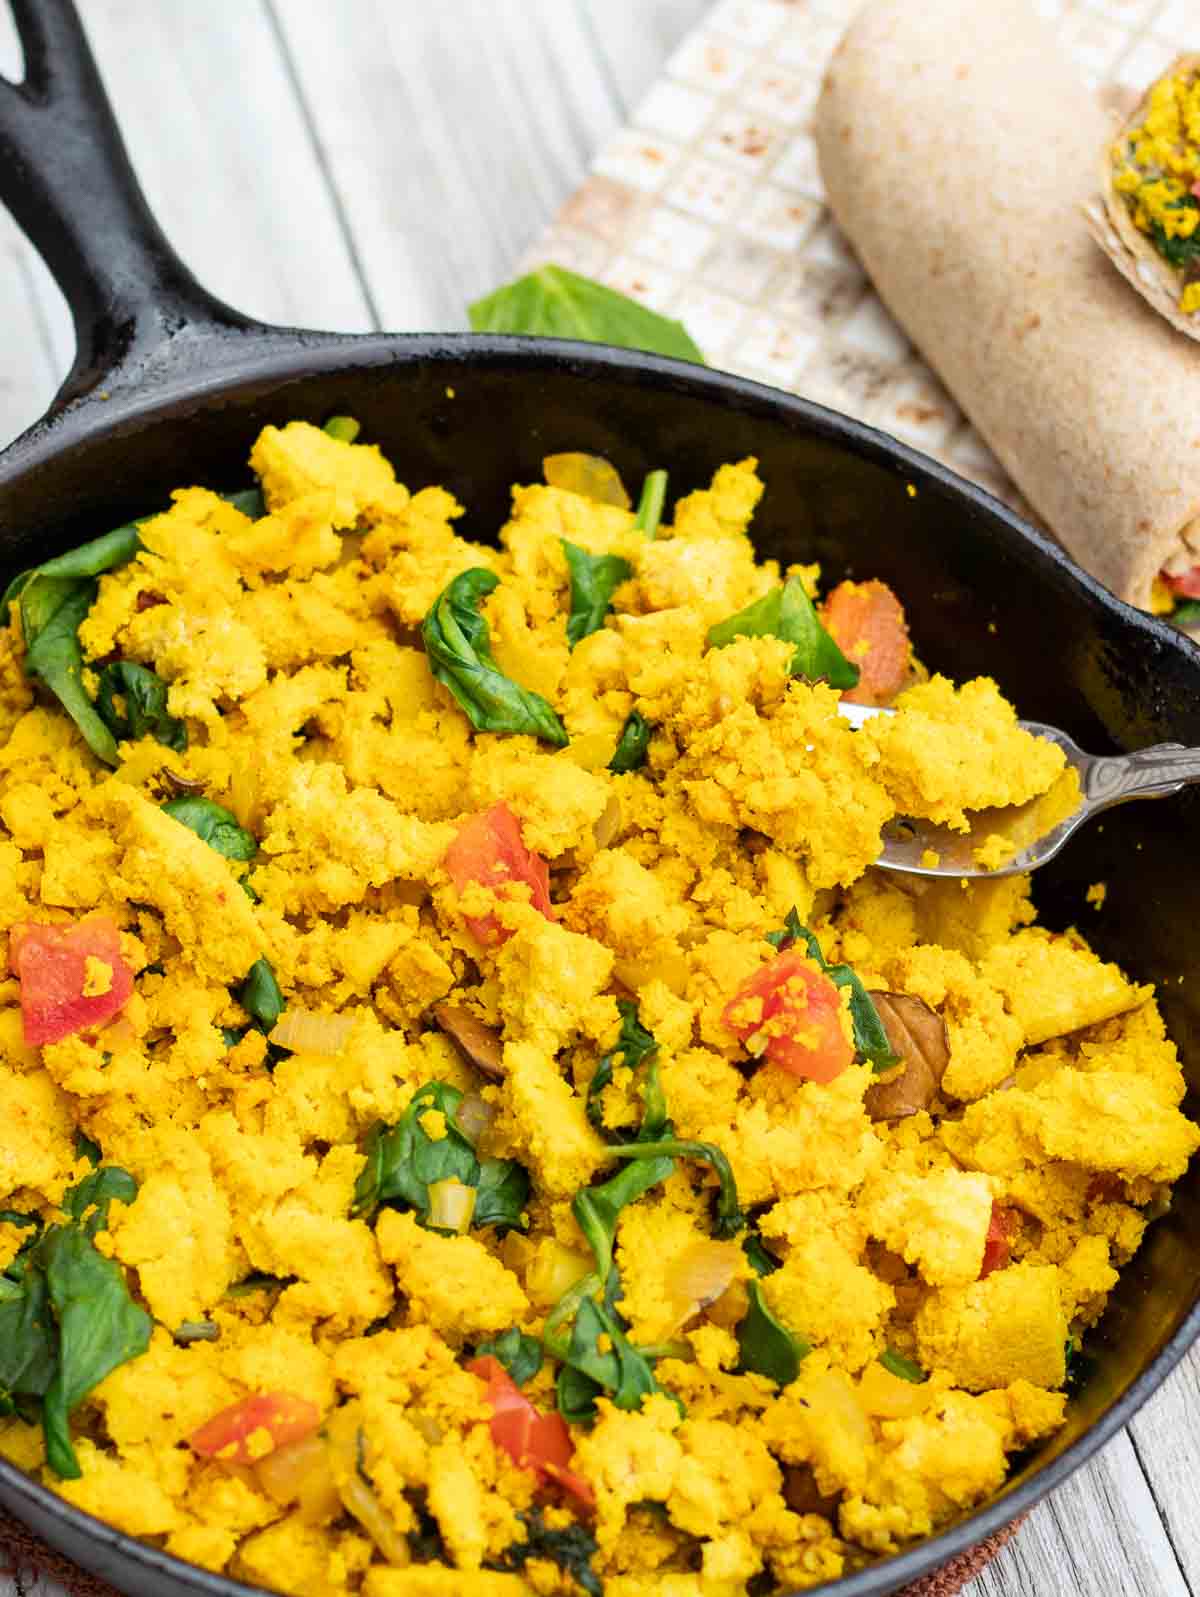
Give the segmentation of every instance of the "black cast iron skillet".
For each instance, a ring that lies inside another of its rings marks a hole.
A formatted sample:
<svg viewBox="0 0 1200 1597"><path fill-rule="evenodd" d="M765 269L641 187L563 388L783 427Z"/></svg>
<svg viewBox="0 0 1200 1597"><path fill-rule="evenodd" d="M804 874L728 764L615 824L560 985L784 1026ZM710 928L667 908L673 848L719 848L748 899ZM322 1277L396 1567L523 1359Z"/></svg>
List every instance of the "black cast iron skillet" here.
<svg viewBox="0 0 1200 1597"><path fill-rule="evenodd" d="M1200 746L1200 652L1169 629L1113 600L1049 543L985 493L873 430L799 399L711 370L592 345L472 335L339 336L258 326L207 295L171 251L140 194L70 0L12 0L27 59L23 86L0 85L0 195L48 262L75 313L79 357L47 415L0 456L0 579L158 505L183 481L228 489L245 485L249 444L263 424L354 413L412 486L444 482L469 509L467 536L490 537L506 515L508 483L539 478L543 453L578 448L611 457L630 483L655 466L670 467L672 492L699 486L719 463L755 453L769 487L755 531L763 555L821 562L828 576L876 574L902 594L923 660L958 677L991 673L1025 716L1065 727L1088 749L1122 749L1168 741ZM1087 1346L1097 1363L1060 1435L1025 1461L1000 1496L938 1537L821 1590L828 1597L881 1597L954 1556L1031 1506L1114 1434L1150 1395L1200 1331L1200 1171L1180 1182L1172 1215L1154 1225ZM1041 917L1052 926L1081 922L1102 954L1160 987L1167 1021L1186 1061L1193 1115L1200 1078L1200 992L1192 981L1200 884L1200 804L1193 789L1172 800L1118 809L1084 832L1036 880ZM0 1502L62 1552L134 1597L235 1597L251 1588L189 1566L78 1511L9 1465L0 1463ZM1085 908L1085 887L1102 880L1110 889L1102 915Z"/></svg>

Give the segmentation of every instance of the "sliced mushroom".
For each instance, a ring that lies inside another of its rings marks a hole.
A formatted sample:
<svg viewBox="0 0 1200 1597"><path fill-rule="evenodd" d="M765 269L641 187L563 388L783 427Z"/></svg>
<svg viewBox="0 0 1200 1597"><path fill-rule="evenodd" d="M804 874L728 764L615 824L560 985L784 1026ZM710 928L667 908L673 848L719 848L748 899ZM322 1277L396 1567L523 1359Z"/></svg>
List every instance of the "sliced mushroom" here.
<svg viewBox="0 0 1200 1597"><path fill-rule="evenodd" d="M495 1080L503 1079L501 1032L485 1024L464 1008L443 1002L433 1006L432 1014L439 1027L446 1033L471 1063L484 1075Z"/></svg>
<svg viewBox="0 0 1200 1597"><path fill-rule="evenodd" d="M838 1495L826 1496L820 1492L812 1467L808 1464L784 1468L783 1495L789 1508L798 1515L819 1514L832 1520L835 1516L839 1501Z"/></svg>
<svg viewBox="0 0 1200 1597"><path fill-rule="evenodd" d="M938 1090L949 1059L949 1043L944 1021L928 1004L913 995L873 990L870 994L893 1051L902 1061L888 1076L871 1086L864 1097L864 1106L873 1121L892 1121L908 1117L928 1108Z"/></svg>

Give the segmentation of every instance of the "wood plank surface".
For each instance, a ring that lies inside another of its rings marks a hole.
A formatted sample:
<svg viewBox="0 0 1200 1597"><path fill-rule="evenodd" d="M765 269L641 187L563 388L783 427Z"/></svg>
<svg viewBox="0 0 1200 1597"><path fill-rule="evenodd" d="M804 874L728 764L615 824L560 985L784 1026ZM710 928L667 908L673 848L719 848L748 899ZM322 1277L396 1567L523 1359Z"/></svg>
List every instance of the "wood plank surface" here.
<svg viewBox="0 0 1200 1597"><path fill-rule="evenodd" d="M463 328L468 301L502 282L707 8L702 0L304 0L80 0L82 12L149 199L178 250L205 284L240 309L268 321L350 330ZM1036 1511L1010 1547L966 1592L976 1597L1199 1597L1200 1363L1193 1354L1123 1435ZM0 444L42 411L71 359L70 321L61 297L31 248L0 213L0 304L5 334L0 351ZM6 9L0 6L0 72L19 76L19 57ZM0 1573L0 1597L63 1597L51 1583L22 1584Z"/></svg>

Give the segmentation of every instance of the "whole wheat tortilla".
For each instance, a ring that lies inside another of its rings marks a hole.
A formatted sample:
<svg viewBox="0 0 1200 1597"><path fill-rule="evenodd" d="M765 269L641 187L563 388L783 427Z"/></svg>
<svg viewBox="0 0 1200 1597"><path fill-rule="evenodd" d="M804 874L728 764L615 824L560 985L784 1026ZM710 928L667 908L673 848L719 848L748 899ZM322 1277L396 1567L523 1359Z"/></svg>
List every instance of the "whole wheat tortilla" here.
<svg viewBox="0 0 1200 1597"><path fill-rule="evenodd" d="M1183 314L1179 308L1182 274L1161 256L1148 236L1135 226L1126 199L1116 190L1111 148L1114 141L1144 121L1153 85L1117 132L1110 130L1101 153L1100 192L1084 209L1092 236L1130 283L1172 325L1193 339L1200 340L1200 313ZM1200 69L1200 55L1179 56L1161 77L1171 77L1181 72L1194 76Z"/></svg>
<svg viewBox="0 0 1200 1597"><path fill-rule="evenodd" d="M838 47L826 76L815 121L819 158L832 209L888 305L1032 503L1076 559L1122 597L1147 606L1152 580L1200 512L1200 353L1129 289L1089 234L1082 207L1095 193L1095 154L1114 133L1111 123L1064 59L1053 36L1022 0L868 0Z"/></svg>

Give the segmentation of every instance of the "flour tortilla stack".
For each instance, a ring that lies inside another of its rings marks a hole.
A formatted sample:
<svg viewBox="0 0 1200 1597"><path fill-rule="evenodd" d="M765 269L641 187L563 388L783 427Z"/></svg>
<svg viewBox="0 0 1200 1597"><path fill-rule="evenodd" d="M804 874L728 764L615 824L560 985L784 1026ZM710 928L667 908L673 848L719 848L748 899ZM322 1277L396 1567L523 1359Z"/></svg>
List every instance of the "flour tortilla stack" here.
<svg viewBox="0 0 1200 1597"><path fill-rule="evenodd" d="M1086 214L1091 234L1130 283L1173 327L1200 341L1200 313L1184 314L1179 308L1181 274L1161 256L1147 235L1135 226L1126 201L1114 186L1115 171L1111 151L1116 135L1111 129L1100 156L1099 197L1087 205ZM1181 73L1193 77L1200 68L1200 56L1187 55L1176 58L1163 77L1171 77ZM1122 122L1121 135L1144 123L1150 96L1149 89L1133 114Z"/></svg>
<svg viewBox="0 0 1200 1597"><path fill-rule="evenodd" d="M1184 529L1200 548L1200 497L1200 352L1131 291L1090 236L1083 206L1095 195L1097 154L1113 136L1113 126L1064 59L1054 38L1021 0L868 0L831 61L816 117L817 146L831 205L889 308L942 378L1032 504L1078 561L1122 597L1146 607L1154 576L1168 560L1184 554Z"/></svg>

